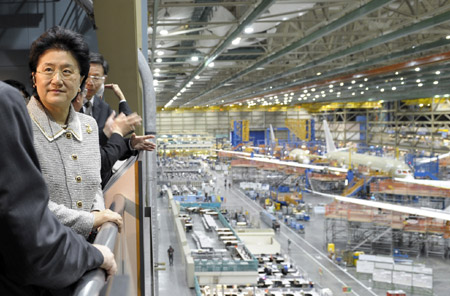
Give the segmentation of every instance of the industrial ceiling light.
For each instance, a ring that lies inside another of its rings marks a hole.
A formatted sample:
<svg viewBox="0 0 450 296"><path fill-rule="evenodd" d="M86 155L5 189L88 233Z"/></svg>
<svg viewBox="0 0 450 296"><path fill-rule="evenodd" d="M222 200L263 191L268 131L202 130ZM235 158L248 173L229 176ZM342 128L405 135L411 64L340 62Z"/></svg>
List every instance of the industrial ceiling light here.
<svg viewBox="0 0 450 296"><path fill-rule="evenodd" d="M209 69L210 68L213 68L215 66L214 62L212 62L208 64Z"/></svg>
<svg viewBox="0 0 450 296"><path fill-rule="evenodd" d="M233 46L234 45L238 45L240 43L241 39L240 37L237 38L232 41Z"/></svg>
<svg viewBox="0 0 450 296"><path fill-rule="evenodd" d="M157 58L156 61L157 63L161 63L162 61L162 59L161 58Z"/></svg>
<svg viewBox="0 0 450 296"><path fill-rule="evenodd" d="M196 77L195 75L195 79L198 79L196 80L200 79L200 77L198 74Z"/></svg>
<svg viewBox="0 0 450 296"><path fill-rule="evenodd" d="M254 31L253 27L246 27L244 30L244 31L246 34L250 34L254 32Z"/></svg>
<svg viewBox="0 0 450 296"><path fill-rule="evenodd" d="M190 60L195 62L199 60L198 56L193 56L190 58L192 59Z"/></svg>
<svg viewBox="0 0 450 296"><path fill-rule="evenodd" d="M436 75L440 75L441 73L439 70L435 72Z"/></svg>
<svg viewBox="0 0 450 296"><path fill-rule="evenodd" d="M168 30L164 29L160 31L160 35L164 35L162 36L168 35L169 31L168 33Z"/></svg>
<svg viewBox="0 0 450 296"><path fill-rule="evenodd" d="M440 82L438 81L434 81L433 84L436 85Z"/></svg>
<svg viewBox="0 0 450 296"><path fill-rule="evenodd" d="M156 52L158 56L160 56L164 55L164 51L160 50L159 50Z"/></svg>
<svg viewBox="0 0 450 296"><path fill-rule="evenodd" d="M420 67L416 67L415 70L417 72L419 72L421 70Z"/></svg>

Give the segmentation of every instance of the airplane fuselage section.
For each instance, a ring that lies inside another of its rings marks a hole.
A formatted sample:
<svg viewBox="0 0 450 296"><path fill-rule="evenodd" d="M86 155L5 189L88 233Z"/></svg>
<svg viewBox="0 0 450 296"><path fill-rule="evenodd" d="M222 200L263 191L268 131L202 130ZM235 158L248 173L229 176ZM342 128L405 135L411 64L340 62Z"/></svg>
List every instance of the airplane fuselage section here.
<svg viewBox="0 0 450 296"><path fill-rule="evenodd" d="M349 152L344 152L337 151L326 154L328 159L334 160L341 164L350 165L350 161L352 167L363 166L370 168L372 170L386 173L392 177L401 178L413 178L413 173L411 169L407 164L402 161L395 159L383 157L368 155L357 153L351 153L351 158Z"/></svg>

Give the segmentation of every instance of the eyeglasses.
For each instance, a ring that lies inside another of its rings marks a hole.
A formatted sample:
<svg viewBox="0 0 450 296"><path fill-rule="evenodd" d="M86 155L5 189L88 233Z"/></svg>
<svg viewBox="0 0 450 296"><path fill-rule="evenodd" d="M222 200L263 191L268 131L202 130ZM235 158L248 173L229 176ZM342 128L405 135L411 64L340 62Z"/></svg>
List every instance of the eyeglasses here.
<svg viewBox="0 0 450 296"><path fill-rule="evenodd" d="M91 80L95 83L98 83L106 79L105 78L104 76L88 76L87 80L88 79L93 79Z"/></svg>
<svg viewBox="0 0 450 296"><path fill-rule="evenodd" d="M55 75L57 73L59 73L59 77L63 79L64 80L70 80L75 78L75 77L80 74L78 72L68 68L61 70L57 70L50 68L44 68L43 71L37 71L35 72L41 74L44 76L48 79L52 79Z"/></svg>

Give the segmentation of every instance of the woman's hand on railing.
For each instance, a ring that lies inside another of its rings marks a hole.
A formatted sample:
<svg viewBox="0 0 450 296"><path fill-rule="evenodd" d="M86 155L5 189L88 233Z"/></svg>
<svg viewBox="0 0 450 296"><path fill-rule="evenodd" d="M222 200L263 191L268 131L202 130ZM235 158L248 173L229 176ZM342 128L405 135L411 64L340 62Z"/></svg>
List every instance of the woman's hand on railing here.
<svg viewBox="0 0 450 296"><path fill-rule="evenodd" d="M111 222L115 223L118 227L119 232L120 232L123 224L123 220L120 214L119 214L108 209L101 211L97 211L91 212L94 216L94 223L93 228L96 228L107 222Z"/></svg>
<svg viewBox="0 0 450 296"><path fill-rule="evenodd" d="M115 260L114 255L109 248L103 245L93 244L93 246L97 248L102 254L104 258L104 260L101 266L99 267L106 271L107 277L106 282L111 277L115 275L117 271L117 266Z"/></svg>

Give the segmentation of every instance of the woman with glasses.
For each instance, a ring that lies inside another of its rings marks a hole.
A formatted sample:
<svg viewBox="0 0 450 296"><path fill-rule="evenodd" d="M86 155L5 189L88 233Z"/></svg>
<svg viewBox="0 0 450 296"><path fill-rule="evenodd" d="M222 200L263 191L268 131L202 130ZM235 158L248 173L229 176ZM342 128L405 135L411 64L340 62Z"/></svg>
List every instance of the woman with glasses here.
<svg viewBox="0 0 450 296"><path fill-rule="evenodd" d="M81 35L60 27L53 27L43 34L32 44L29 59L33 89L34 93L28 105L28 110L33 123L34 143L44 178L48 186L50 198L49 207L62 223L87 238L92 230L109 221L116 223L121 227L122 219L120 215L109 210L105 210L104 201L100 183L100 158L98 134L98 128L96 122L92 117L76 112L72 106L71 102L82 90L89 71L89 49Z"/></svg>

